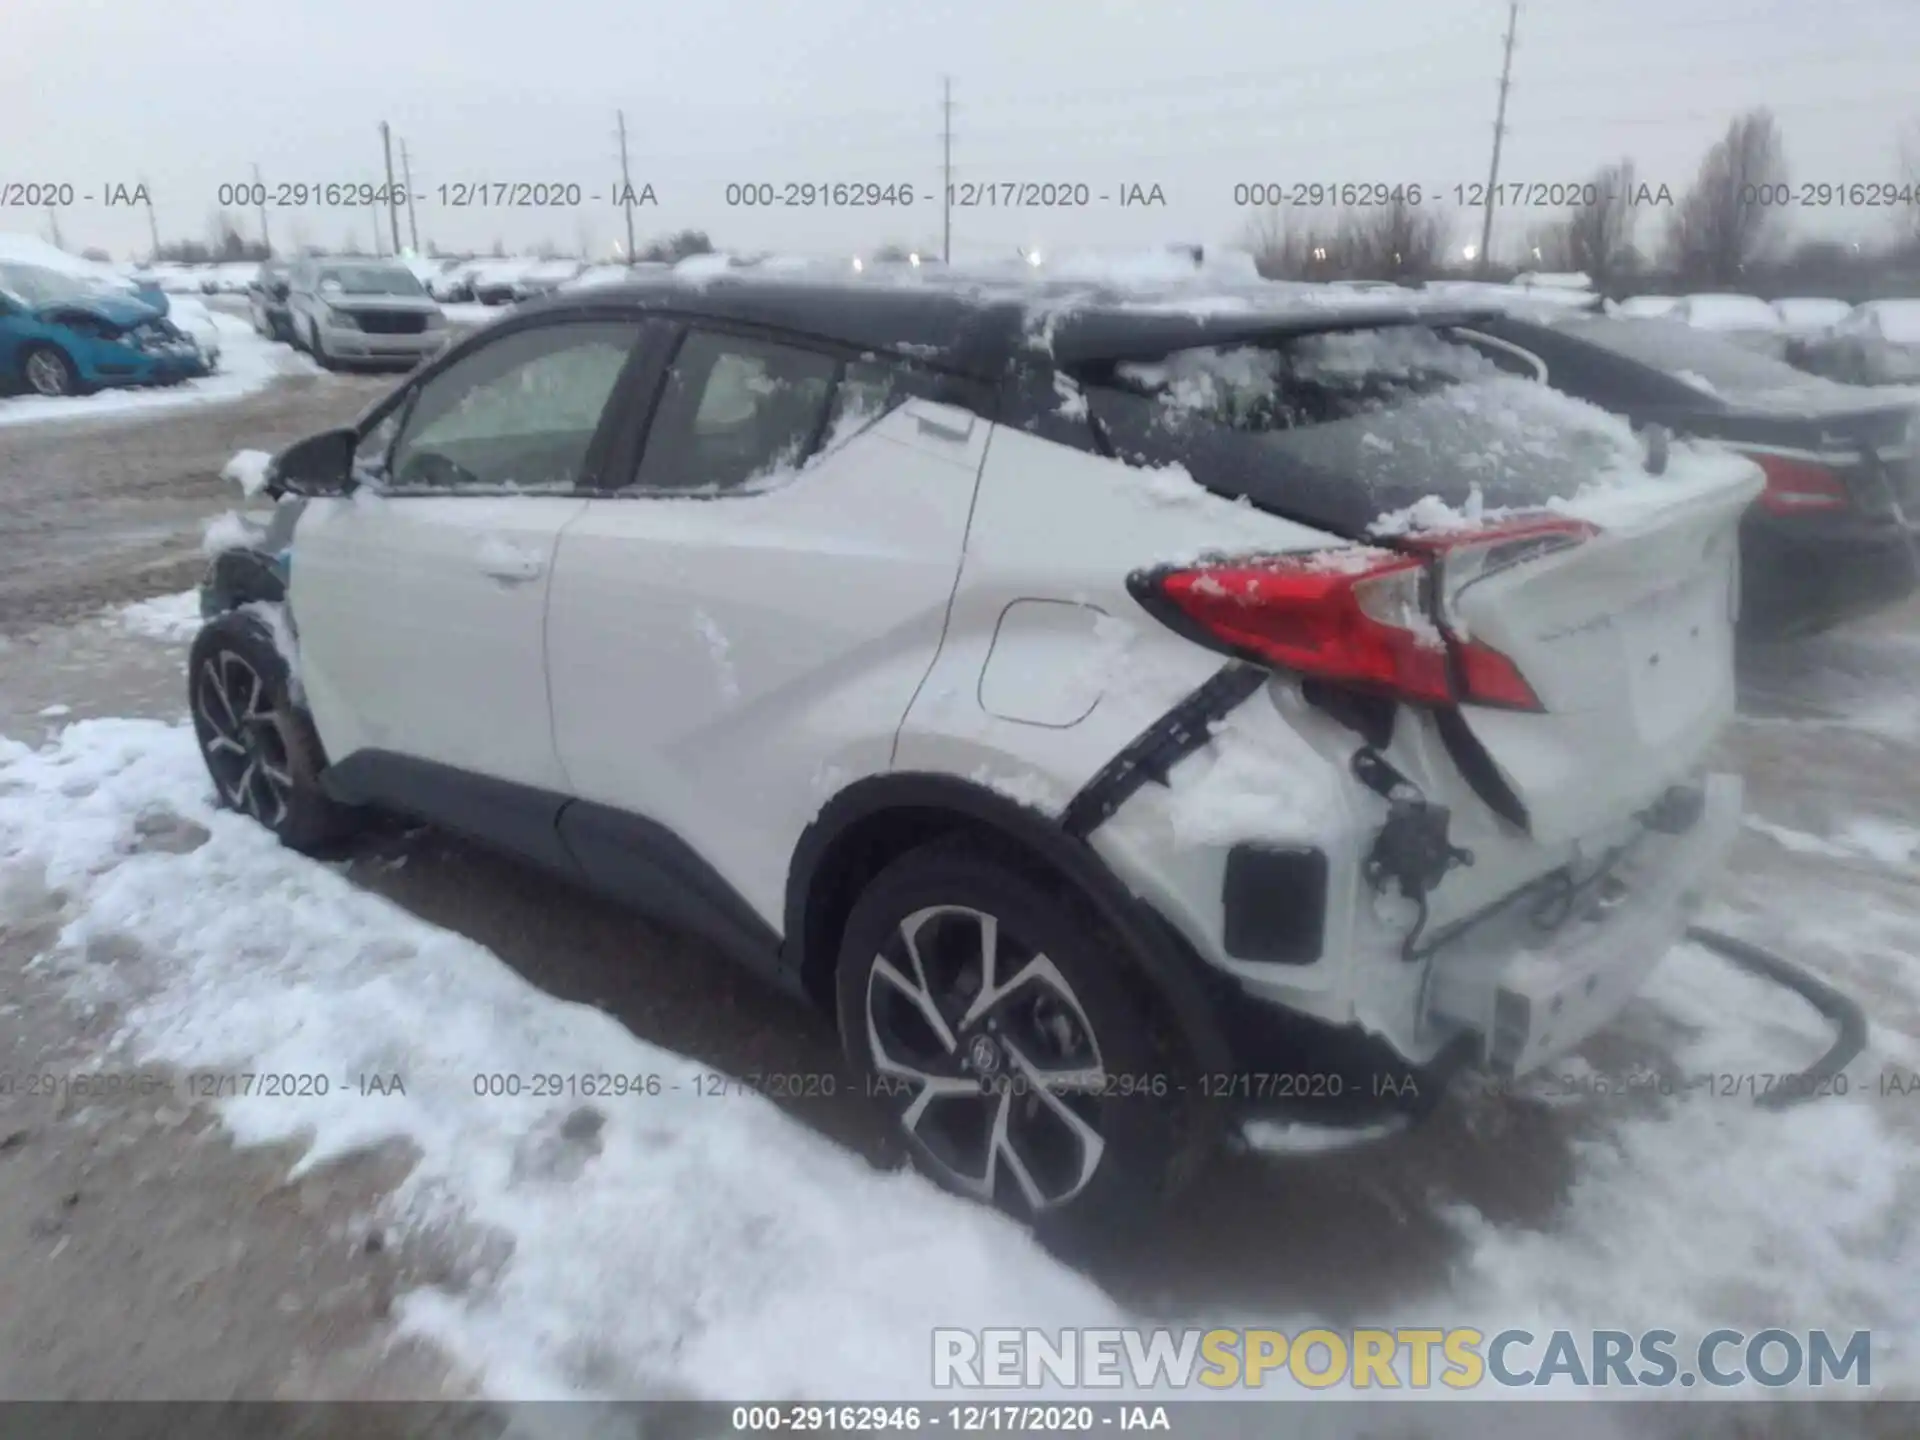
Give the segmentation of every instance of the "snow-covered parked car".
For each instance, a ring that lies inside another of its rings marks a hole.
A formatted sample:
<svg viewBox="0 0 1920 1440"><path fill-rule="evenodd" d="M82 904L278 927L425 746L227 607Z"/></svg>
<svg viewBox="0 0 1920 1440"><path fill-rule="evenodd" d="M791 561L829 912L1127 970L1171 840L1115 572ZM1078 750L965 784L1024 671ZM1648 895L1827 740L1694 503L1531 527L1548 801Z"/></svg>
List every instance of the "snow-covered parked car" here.
<svg viewBox="0 0 1920 1440"><path fill-rule="evenodd" d="M1773 358L1784 358L1787 347L1788 333L1780 315L1768 303L1753 296L1730 294L1696 294L1682 297L1666 317L1712 332Z"/></svg>
<svg viewBox="0 0 1920 1440"><path fill-rule="evenodd" d="M1771 302L1790 340L1806 340L1822 335L1850 314L1853 307L1844 300L1822 297L1786 297Z"/></svg>
<svg viewBox="0 0 1920 1440"><path fill-rule="evenodd" d="M523 296L522 284L529 272L538 262L529 259L509 258L479 262L474 266L469 283L473 300L478 303L493 306L513 304Z"/></svg>
<svg viewBox="0 0 1920 1440"><path fill-rule="evenodd" d="M381 808L477 834L689 929L835 1016L851 1063L931 1176L1019 1215L1069 1222L1164 1199L1227 1128L1266 1113L1357 1125L1431 1105L1457 1067L1529 1073L1608 1024L1675 940L1720 867L1738 825L1739 781L1707 771L1732 707L1738 522L1762 474L1732 452L1677 441L1657 464L1625 421L1501 370L1453 333L1485 312L1280 287L1240 292L763 280L747 275L564 292L473 333L362 417L279 453L264 480L280 503L262 542L215 560L188 666L194 727L219 795L297 848L323 847Z"/></svg>
<svg viewBox="0 0 1920 1440"><path fill-rule="evenodd" d="M445 314L407 267L392 260L309 258L296 262L288 272L287 311L291 342L326 367L364 363L415 364L441 351L449 335Z"/></svg>
<svg viewBox="0 0 1920 1440"><path fill-rule="evenodd" d="M585 262L575 259L552 259L532 262L515 283L515 300L525 300L552 293L577 277L587 268Z"/></svg>
<svg viewBox="0 0 1920 1440"><path fill-rule="evenodd" d="M44 397L72 395L108 387L171 384L205 375L212 365L195 341L168 316L120 288L66 272L0 258L0 388L22 388Z"/></svg>
<svg viewBox="0 0 1920 1440"><path fill-rule="evenodd" d="M1642 319L1671 318L1680 303L1680 297L1650 294L1624 298L1612 311L1622 318Z"/></svg>
<svg viewBox="0 0 1920 1440"><path fill-rule="evenodd" d="M631 265L615 263L590 265L556 287L563 291L586 289L613 284L623 284L638 280L663 277L671 273L673 267L663 262L637 262Z"/></svg>
<svg viewBox="0 0 1920 1440"><path fill-rule="evenodd" d="M1912 384L1920 380L1920 299L1889 299L1866 302L1850 311L1823 334L1802 344L1796 358L1809 369L1843 382L1868 385Z"/></svg>
<svg viewBox="0 0 1920 1440"><path fill-rule="evenodd" d="M222 346L219 326L213 314L201 300L190 296L181 295L170 297L165 315L177 328L191 337L202 351L208 371L218 370Z"/></svg>
<svg viewBox="0 0 1920 1440"><path fill-rule="evenodd" d="M480 262L465 260L441 261L438 271L422 281L430 296L441 304L473 303L473 281L480 267Z"/></svg>

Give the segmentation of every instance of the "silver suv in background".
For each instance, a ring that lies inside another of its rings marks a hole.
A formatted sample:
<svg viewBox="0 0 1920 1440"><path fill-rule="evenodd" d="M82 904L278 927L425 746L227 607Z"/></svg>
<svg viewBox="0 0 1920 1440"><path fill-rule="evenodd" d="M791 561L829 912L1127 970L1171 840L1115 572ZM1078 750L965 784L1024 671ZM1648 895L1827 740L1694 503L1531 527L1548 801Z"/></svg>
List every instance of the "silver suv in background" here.
<svg viewBox="0 0 1920 1440"><path fill-rule="evenodd" d="M308 258L297 263L289 273L287 303L292 342L327 367L342 363L417 363L439 352L448 336L445 314L410 269L400 263L376 260Z"/></svg>

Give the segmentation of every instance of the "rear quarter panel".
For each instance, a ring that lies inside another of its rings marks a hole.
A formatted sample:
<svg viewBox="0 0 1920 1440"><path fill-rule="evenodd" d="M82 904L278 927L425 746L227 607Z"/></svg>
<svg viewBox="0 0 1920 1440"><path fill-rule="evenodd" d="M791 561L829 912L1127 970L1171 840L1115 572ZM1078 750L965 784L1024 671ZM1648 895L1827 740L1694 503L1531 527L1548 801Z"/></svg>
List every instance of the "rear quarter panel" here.
<svg viewBox="0 0 1920 1440"><path fill-rule="evenodd" d="M1321 532L1212 495L1177 470L1142 470L1002 426L993 431L945 640L900 732L895 769L948 773L1002 792L1051 818L1125 746L1226 664L1227 657L1186 640L1149 615L1126 590L1129 573L1214 552L1300 551L1341 544ZM1220 879L1230 837L1327 844L1337 870L1358 827L1336 760L1341 742L1328 722L1298 704L1297 687L1278 680L1241 706L1216 742L1174 768L1172 791L1146 786L1090 838L1094 847L1132 889L1160 909L1205 955L1220 956ZM1309 992L1330 982L1328 977L1297 975Z"/></svg>

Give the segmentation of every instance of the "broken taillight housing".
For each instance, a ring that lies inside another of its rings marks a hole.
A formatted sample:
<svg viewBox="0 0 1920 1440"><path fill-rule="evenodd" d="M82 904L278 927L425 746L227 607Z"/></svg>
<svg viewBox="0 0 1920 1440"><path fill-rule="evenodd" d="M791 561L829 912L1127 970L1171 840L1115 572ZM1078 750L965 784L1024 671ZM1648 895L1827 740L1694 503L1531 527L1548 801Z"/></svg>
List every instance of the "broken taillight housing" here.
<svg viewBox="0 0 1920 1440"><path fill-rule="evenodd" d="M1359 547L1321 552L1210 560L1136 574L1129 582L1133 594L1162 620L1202 644L1336 684L1432 707L1467 703L1540 711L1542 702L1510 656L1468 634L1453 618L1458 594L1485 576L1580 542L1595 532L1591 526L1554 517L1453 533L1429 534L1407 541L1409 552Z"/></svg>
<svg viewBox="0 0 1920 1440"><path fill-rule="evenodd" d="M1757 501L1762 509L1773 515L1792 515L1810 512L1831 512L1851 507L1851 495L1844 481L1834 470L1822 464L1766 452L1742 452L1762 468L1766 485Z"/></svg>

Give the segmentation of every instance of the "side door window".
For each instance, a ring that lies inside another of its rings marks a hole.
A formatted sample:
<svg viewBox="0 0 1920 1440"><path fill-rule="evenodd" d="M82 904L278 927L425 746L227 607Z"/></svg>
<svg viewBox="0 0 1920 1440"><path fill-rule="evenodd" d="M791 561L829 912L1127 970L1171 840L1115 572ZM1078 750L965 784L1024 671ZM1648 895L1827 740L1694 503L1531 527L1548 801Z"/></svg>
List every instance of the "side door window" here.
<svg viewBox="0 0 1920 1440"><path fill-rule="evenodd" d="M567 492L592 482L587 470L605 410L640 332L636 321L587 321L515 331L467 355L422 382L410 400L394 413L400 417L389 451L378 449L385 420L363 439L357 465L372 465L384 474L387 489L404 492L487 491Z"/></svg>
<svg viewBox="0 0 1920 1440"><path fill-rule="evenodd" d="M834 356L792 344L698 329L688 331L668 368L631 488L638 492L713 494L762 488L818 451L833 427L866 412L835 403L838 391L872 406L881 403L870 393L839 385L846 367Z"/></svg>

